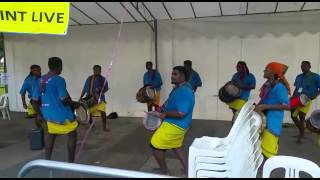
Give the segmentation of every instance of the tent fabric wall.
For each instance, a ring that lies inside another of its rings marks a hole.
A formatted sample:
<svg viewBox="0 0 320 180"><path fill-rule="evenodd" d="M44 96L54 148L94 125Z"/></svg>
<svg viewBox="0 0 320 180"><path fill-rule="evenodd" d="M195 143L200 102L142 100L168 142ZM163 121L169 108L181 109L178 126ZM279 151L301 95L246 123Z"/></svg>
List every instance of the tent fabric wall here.
<svg viewBox="0 0 320 180"><path fill-rule="evenodd" d="M301 73L300 63L303 59L311 61L313 71L319 73L320 53L320 25L317 21L320 17L319 12L301 15L260 15L227 17L172 21L159 21L158 28L158 48L159 60L158 64L164 84L161 94L161 102L165 101L172 88L170 77L173 65L182 65L184 60L189 59L193 61L194 68L202 76L203 86L196 92L196 104L194 112L194 118L205 119L231 120L231 112L226 105L220 102L216 96L220 87L230 79L235 70L236 62L241 59L246 61L250 70L257 77L257 87L252 93L251 99L258 100L258 89L264 81L262 74L265 66L270 60L278 60L290 66L287 76L292 85L296 75ZM95 64L101 64L105 70L109 64L112 50L116 39L117 25L91 25L89 26L71 27L67 36L23 35L5 35L6 60L8 65L10 109L14 111L23 111L20 98L18 93L22 82L27 73L30 65L36 63L42 66L43 72L47 72L47 58L53 56L61 56L64 60L64 70L62 75L66 79L68 88L72 97L78 98L86 77L91 74L91 67ZM149 60L154 60L153 34L147 24L140 23L134 24L129 23L124 25L117 57L118 61L114 65L110 79L110 90L107 94L108 106L108 112L116 111L123 116L142 116L147 107L135 101L135 93L140 88L145 67L144 63ZM318 108L318 100L316 100L312 108ZM288 113L285 121L291 122Z"/></svg>
<svg viewBox="0 0 320 180"><path fill-rule="evenodd" d="M301 73L300 66L301 61L306 60L310 61L312 65L312 71L319 73L319 65L320 61L319 50L320 24L316 22L320 16L316 13L303 16L283 16L278 19L272 16L228 17L203 20L189 20L172 22L170 21L161 21L159 25L159 51L160 69L164 75L168 79L170 75L168 70L168 66L182 65L184 60L189 59L193 61L194 70L198 71L203 80L203 87L199 88L196 94L196 104L194 114L194 118L207 119L231 120L232 114L226 105L220 101L217 96L219 88L231 79L232 75L236 72L235 68L237 61L242 60L246 61L251 72L256 76L257 82L257 86L255 90L251 92L251 99L258 103L259 89L265 80L263 77L263 71L267 63L273 60L279 61L289 65L289 69L286 75L294 90L293 83L296 76ZM291 122L289 113L287 113L285 122ZM318 108L318 99L313 104L313 109ZM170 89L166 88L166 95Z"/></svg>
<svg viewBox="0 0 320 180"><path fill-rule="evenodd" d="M6 35L5 38L9 80L9 89L10 109L14 111L23 111L22 104L20 99L19 90L25 77L28 73L30 64L39 64L42 68L43 75L48 71L47 63L49 57L57 56L62 58L64 64L62 76L65 78L70 95L76 100L78 99L87 77L92 74L92 69L93 65L98 64L102 66L102 74L105 75L106 70L110 63L113 48L114 48L119 25L100 25L98 26L93 26L71 27L67 36L26 35ZM154 59L152 32L146 24L140 23L136 24L124 24L121 36L116 60L113 66L109 82L110 90L106 93L108 106L106 111L115 111L124 116L136 116L136 112L141 116L145 106L137 102L135 98L136 91L142 86L142 79L145 68L145 62Z"/></svg>

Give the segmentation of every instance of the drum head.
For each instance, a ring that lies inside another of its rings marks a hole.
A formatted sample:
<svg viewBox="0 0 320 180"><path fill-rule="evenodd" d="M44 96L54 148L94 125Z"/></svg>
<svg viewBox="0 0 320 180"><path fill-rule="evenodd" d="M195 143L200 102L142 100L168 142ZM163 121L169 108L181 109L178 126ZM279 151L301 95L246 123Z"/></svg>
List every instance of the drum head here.
<svg viewBox="0 0 320 180"><path fill-rule="evenodd" d="M237 84L231 81L228 81L221 89L220 87L219 94L219 98L222 102L229 103L235 100L240 97L241 93L241 89L239 88Z"/></svg>
<svg viewBox="0 0 320 180"><path fill-rule="evenodd" d="M161 124L160 113L159 113L155 111L150 111L152 112L146 112L145 116L144 117L143 124L146 129L151 130L155 130L160 127Z"/></svg>
<svg viewBox="0 0 320 180"><path fill-rule="evenodd" d="M137 93L136 96L137 101L141 103L146 103L146 100L144 98L144 88L140 88Z"/></svg>
<svg viewBox="0 0 320 180"><path fill-rule="evenodd" d="M82 102L80 102L80 106L79 107L75 109L75 115L79 123L83 124L87 124L89 121L90 117L90 113L88 108L87 105Z"/></svg>
<svg viewBox="0 0 320 180"><path fill-rule="evenodd" d="M90 108L96 105L97 103L96 99L94 98L96 97L91 96L93 97L87 97L81 100L82 103L84 103Z"/></svg>
<svg viewBox="0 0 320 180"><path fill-rule="evenodd" d="M310 117L310 124L315 128L319 130L320 130L320 110L317 110L313 111Z"/></svg>
<svg viewBox="0 0 320 180"><path fill-rule="evenodd" d="M153 100L155 99L155 94L156 96L155 91L152 87L147 87L146 90L146 97L147 95L148 99Z"/></svg>
<svg viewBox="0 0 320 180"><path fill-rule="evenodd" d="M240 97L241 92L240 88L233 83L231 82L230 82L226 84L224 88L225 90L230 96L237 97L239 96Z"/></svg>
<svg viewBox="0 0 320 180"><path fill-rule="evenodd" d="M227 103L228 103L232 102L232 99L230 99L225 96L224 97L223 91L224 91L222 87L219 91L219 98L222 102Z"/></svg>
<svg viewBox="0 0 320 180"><path fill-rule="evenodd" d="M300 97L301 104L306 105L309 101L309 99L305 94L301 94Z"/></svg>

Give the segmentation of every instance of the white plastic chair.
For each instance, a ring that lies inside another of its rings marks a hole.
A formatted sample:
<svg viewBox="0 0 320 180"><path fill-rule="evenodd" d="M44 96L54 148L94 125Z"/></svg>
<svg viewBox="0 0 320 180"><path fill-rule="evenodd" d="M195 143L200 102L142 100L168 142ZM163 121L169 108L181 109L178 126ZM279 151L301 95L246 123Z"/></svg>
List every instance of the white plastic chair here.
<svg viewBox="0 0 320 180"><path fill-rule="evenodd" d="M256 113L252 111L254 107L252 102L247 102L240 112L230 132L226 138L207 137L197 138L191 146L189 152L189 168L188 177L255 177L257 173L258 168L261 164L263 159L261 152L260 142L258 132L261 122L261 117ZM238 163L234 163L236 158Z"/></svg>
<svg viewBox="0 0 320 180"><path fill-rule="evenodd" d="M7 94L3 94L0 98L0 110L2 113L3 119L7 119L11 120L10 114L9 111L9 101L8 96Z"/></svg>
<svg viewBox="0 0 320 180"><path fill-rule="evenodd" d="M257 149L249 158L245 156L242 160L240 159L236 159L235 161L234 157L230 157L229 161L228 163L220 164L215 164L199 163L196 165L195 172L195 177L213 177L218 178L216 177L243 178L255 178L257 174L258 169L262 163L263 161L263 157L261 153L261 149Z"/></svg>
<svg viewBox="0 0 320 180"><path fill-rule="evenodd" d="M210 147L211 137L209 137L197 138L194 142L190 148L189 153L189 165L190 171L194 170L195 167L197 163L214 163L218 164L225 163L227 162L226 158L233 155L239 154L239 153L243 155L245 154L249 154L253 151L252 146L254 144L259 140L258 136L247 134L249 133L249 129L244 128L242 132L238 136L239 139L234 142L229 142L231 143L227 145L223 144L223 146L215 146L217 147L213 149L211 145ZM247 147L241 151L237 151L237 150L242 147ZM233 152L234 150L238 152ZM215 140L215 138L211 139Z"/></svg>
<svg viewBox="0 0 320 180"><path fill-rule="evenodd" d="M249 120L248 118L242 127L241 126L241 131L235 134L235 137L237 137L237 139L233 139L232 141L228 140L229 134L227 138L223 138L209 137L205 136L201 138L196 138L190 148L191 151L196 150L196 154L189 153L191 156L188 157L199 157L197 156L212 157L221 158L225 157L228 153L228 148L229 148L241 145L247 147L249 147L244 150L248 150L252 144L256 143L259 138L257 137L259 137L257 133L259 127L261 123L261 120L255 120L252 116ZM237 148L241 148L241 146L239 147L235 147ZM255 122L260 121L257 123Z"/></svg>
<svg viewBox="0 0 320 180"><path fill-rule="evenodd" d="M278 168L284 168L285 170L285 178L299 178L299 172L305 172L312 176L314 178L320 178L320 169L318 165L311 161L304 159L295 157L287 156L276 156L269 158L265 163L263 169L263 178L269 178L272 171Z"/></svg>
<svg viewBox="0 0 320 180"><path fill-rule="evenodd" d="M254 147L254 152L250 153L250 155L243 152L241 152L246 150L233 149L230 153L226 160L222 161L216 161L214 160L220 158L201 157L198 158L194 169L195 173L195 177L201 177L205 175L208 177L248 177L248 178L252 177L256 177L257 171L263 160L262 152L260 146L260 141L258 141ZM204 173L208 172L208 174Z"/></svg>

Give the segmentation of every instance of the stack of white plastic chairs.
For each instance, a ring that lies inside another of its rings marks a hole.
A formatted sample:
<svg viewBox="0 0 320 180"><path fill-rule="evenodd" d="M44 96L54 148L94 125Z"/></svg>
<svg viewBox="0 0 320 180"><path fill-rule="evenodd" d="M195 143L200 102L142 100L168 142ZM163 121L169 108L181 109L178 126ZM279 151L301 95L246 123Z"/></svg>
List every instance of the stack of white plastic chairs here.
<svg viewBox="0 0 320 180"><path fill-rule="evenodd" d="M205 136L201 138L196 138L189 149L189 161L188 178L255 178L259 167L263 163L263 158L261 148L261 144L259 136L259 129L262 121L260 115L253 111L255 106L251 100L244 105L237 118L227 137L224 138L210 137Z"/></svg>

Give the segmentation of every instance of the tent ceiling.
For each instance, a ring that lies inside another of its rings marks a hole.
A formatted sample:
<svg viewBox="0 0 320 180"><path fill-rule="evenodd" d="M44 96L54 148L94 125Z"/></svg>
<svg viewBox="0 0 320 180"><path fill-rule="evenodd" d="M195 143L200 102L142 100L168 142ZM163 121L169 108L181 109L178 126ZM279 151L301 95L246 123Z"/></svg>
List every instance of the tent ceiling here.
<svg viewBox="0 0 320 180"><path fill-rule="evenodd" d="M269 13L292 12L298 12L314 10L320 10L320 2L72 2L70 11L70 25L106 24L120 23L122 14L125 14L124 22L138 22L151 21L155 19L158 20L192 18L226 16Z"/></svg>

